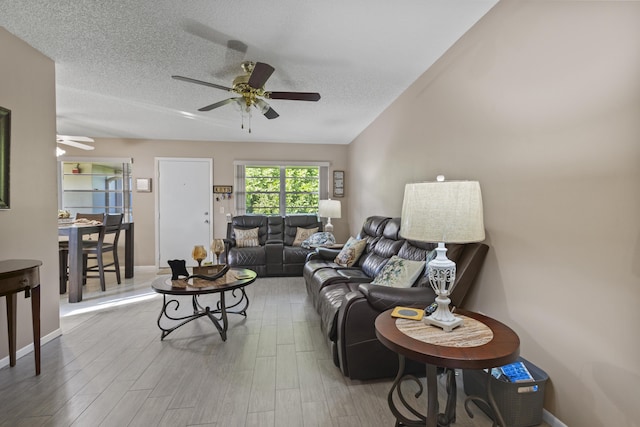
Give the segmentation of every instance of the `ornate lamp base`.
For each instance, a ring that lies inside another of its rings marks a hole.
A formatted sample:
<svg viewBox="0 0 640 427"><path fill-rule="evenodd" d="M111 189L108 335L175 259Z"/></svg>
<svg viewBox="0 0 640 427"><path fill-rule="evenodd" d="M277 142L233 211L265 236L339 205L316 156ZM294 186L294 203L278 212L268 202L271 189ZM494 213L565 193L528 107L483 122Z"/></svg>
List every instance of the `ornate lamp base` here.
<svg viewBox="0 0 640 427"><path fill-rule="evenodd" d="M427 316L423 318L423 323L440 327L447 332L451 332L455 328L462 325L464 322L462 318L454 317L453 320L440 320L432 318L434 316Z"/></svg>

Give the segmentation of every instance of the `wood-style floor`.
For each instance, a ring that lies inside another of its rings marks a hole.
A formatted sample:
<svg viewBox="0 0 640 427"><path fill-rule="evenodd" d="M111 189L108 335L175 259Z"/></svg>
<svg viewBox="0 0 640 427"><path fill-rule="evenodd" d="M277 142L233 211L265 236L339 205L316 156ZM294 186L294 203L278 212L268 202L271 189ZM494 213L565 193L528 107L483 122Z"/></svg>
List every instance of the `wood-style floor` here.
<svg viewBox="0 0 640 427"><path fill-rule="evenodd" d="M246 289L251 301L247 318L232 315L227 341L223 342L211 323L205 317L187 324L161 341L157 322L162 297L151 292L149 285L155 274L136 271L136 277L120 285L110 284L106 293L100 293L97 284L88 283L83 304L69 304L61 297L61 324L63 335L42 346L42 373L38 378L34 374L32 353L19 359L16 367L0 369L0 426L292 426L393 426L395 421L387 405L387 394L391 381L353 381L345 379L333 363L319 327L319 318L309 303L302 278L276 278L260 279ZM473 405L475 417L471 420L462 406L464 396L461 385L456 427L491 426L491 421ZM191 307L188 300L183 307Z"/></svg>

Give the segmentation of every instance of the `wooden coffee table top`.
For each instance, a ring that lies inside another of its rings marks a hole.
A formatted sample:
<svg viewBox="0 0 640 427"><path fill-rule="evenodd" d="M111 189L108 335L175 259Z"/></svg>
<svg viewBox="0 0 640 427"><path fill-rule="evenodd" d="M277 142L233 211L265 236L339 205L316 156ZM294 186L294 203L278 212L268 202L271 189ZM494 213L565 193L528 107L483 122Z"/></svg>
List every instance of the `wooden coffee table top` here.
<svg viewBox="0 0 640 427"><path fill-rule="evenodd" d="M203 279L194 278L187 281L183 279L175 280L171 280L171 277L166 276L155 279L152 283L152 288L159 293L171 295L199 295L203 294L216 293L243 287L253 283L256 279L257 275L255 271L249 269L235 268L231 268L226 274L218 279L211 281Z"/></svg>
<svg viewBox="0 0 640 427"><path fill-rule="evenodd" d="M390 309L380 314L375 320L376 335L381 342L390 349L411 359L441 367L468 369L480 369L501 366L515 361L519 354L519 338L515 332L507 326L496 320L478 313L462 310L456 311L456 315L460 315L465 319L465 323L451 332L445 332L438 327L426 325L421 321L392 318Z"/></svg>

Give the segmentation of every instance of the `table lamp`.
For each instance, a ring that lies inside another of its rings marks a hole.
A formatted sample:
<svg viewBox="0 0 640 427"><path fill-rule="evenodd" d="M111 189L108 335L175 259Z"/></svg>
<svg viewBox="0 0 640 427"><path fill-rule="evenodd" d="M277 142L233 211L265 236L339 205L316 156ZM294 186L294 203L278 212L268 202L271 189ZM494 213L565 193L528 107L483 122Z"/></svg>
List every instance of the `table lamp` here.
<svg viewBox="0 0 640 427"><path fill-rule="evenodd" d="M341 218L341 202L337 200L328 199L326 200L319 200L319 211L318 213L320 217L327 217L327 223L324 227L324 231L332 233L333 231L333 225L331 222L331 218Z"/></svg>
<svg viewBox="0 0 640 427"><path fill-rule="evenodd" d="M462 319L453 315L449 309L450 295L455 285L456 267L455 263L447 258L445 243L467 243L483 241L485 237L482 200L480 186L477 181L444 181L444 178L439 177L442 181L435 182L411 183L406 185L403 203L400 234L404 238L417 241L438 243L436 250L436 256L427 266L429 283L436 294L437 309L432 315L423 317L425 323L438 326L449 332L463 323Z"/></svg>

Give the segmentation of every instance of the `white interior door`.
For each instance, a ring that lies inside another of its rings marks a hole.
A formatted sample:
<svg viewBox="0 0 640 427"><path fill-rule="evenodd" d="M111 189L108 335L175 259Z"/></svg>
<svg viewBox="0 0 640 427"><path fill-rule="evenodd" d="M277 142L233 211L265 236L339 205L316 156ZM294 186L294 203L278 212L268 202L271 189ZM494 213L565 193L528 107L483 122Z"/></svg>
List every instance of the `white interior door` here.
<svg viewBox="0 0 640 427"><path fill-rule="evenodd" d="M158 158L157 163L157 231L156 235L157 257L157 268L168 268L167 260L178 259L184 259L189 267L198 264L190 257L194 245L204 245L208 253L213 234L212 207L212 188L213 166L212 159L186 158Z"/></svg>

